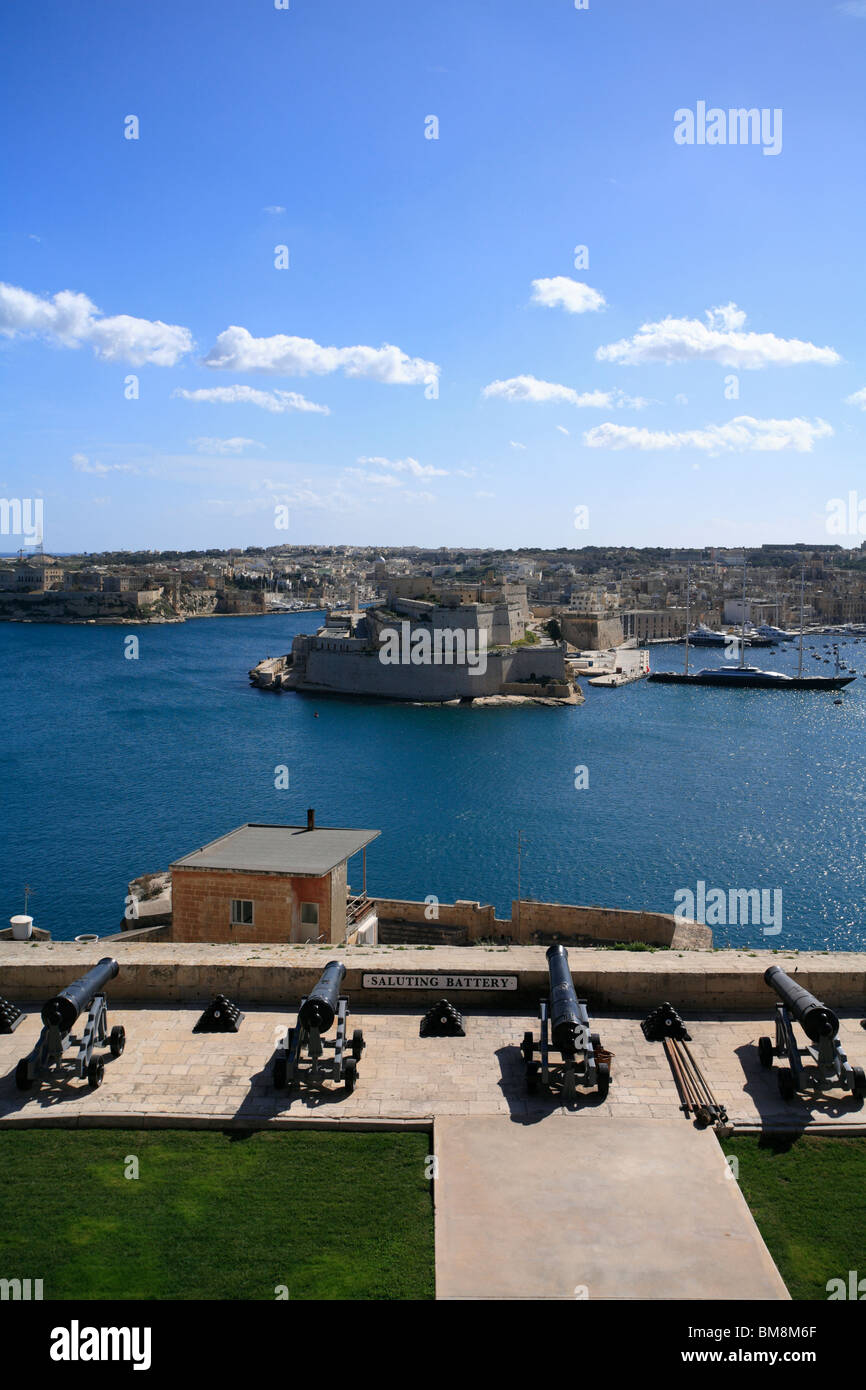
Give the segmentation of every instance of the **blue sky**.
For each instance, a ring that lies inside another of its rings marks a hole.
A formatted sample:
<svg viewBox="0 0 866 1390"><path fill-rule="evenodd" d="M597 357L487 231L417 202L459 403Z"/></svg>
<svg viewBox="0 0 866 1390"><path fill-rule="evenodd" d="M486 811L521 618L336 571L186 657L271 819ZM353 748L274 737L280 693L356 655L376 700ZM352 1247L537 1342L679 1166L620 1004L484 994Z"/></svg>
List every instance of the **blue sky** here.
<svg viewBox="0 0 866 1390"><path fill-rule="evenodd" d="M866 490L862 460L866 417L863 289L866 3L765 0L696 7L692 0L592 0L579 12L570 0L294 0L282 11L269 0L154 0L142 7L95 3L6 11L3 179L8 195L0 229L0 496L44 499L46 550L329 542L432 545L727 544L826 539L827 502ZM781 110L781 151L765 155L761 144L677 144L675 112L706 108ZM275 529L275 505L289 507L289 530ZM289 269L275 268L275 247L288 246ZM139 139L123 138L128 115L139 119ZM588 528L574 528L575 507L588 508ZM588 246L588 265L575 266L574 247ZM129 375L138 377L138 399L124 395ZM860 533L829 538L859 545Z"/></svg>

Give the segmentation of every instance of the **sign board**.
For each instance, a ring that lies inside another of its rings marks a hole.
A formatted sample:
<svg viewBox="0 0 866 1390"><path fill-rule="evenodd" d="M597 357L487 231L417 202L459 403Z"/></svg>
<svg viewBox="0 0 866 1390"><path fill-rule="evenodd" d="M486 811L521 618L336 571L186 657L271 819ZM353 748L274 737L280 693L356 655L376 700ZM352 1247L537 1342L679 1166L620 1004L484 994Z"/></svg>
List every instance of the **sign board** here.
<svg viewBox="0 0 866 1390"><path fill-rule="evenodd" d="M425 990L446 992L457 991L483 991L490 992L517 991L517 975L483 975L440 972L417 973L371 972L363 974L363 988L368 989Z"/></svg>

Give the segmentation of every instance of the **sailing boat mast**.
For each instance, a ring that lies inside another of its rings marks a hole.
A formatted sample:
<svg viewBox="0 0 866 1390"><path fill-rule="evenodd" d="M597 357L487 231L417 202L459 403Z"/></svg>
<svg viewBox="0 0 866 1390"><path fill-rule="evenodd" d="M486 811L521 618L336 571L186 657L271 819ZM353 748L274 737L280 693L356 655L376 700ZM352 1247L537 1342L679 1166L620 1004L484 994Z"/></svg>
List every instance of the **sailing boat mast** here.
<svg viewBox="0 0 866 1390"><path fill-rule="evenodd" d="M746 586L746 551L744 546L743 564L742 602L741 615L740 665L741 669L745 666L745 640Z"/></svg>
<svg viewBox="0 0 866 1390"><path fill-rule="evenodd" d="M687 563L686 605L686 626L685 649L685 674L688 675L689 667L689 642L690 620L690 564Z"/></svg>
<svg viewBox="0 0 866 1390"><path fill-rule="evenodd" d="M800 612L799 650L798 663L798 677L802 676L803 660L804 615L804 590L805 568L805 559L801 556Z"/></svg>

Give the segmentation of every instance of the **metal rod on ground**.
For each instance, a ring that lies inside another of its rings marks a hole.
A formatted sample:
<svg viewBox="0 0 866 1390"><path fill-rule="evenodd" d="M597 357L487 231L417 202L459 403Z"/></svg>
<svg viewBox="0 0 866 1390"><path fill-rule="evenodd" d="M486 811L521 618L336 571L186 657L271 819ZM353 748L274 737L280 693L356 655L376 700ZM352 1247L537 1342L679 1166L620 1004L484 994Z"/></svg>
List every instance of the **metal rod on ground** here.
<svg viewBox="0 0 866 1390"><path fill-rule="evenodd" d="M724 1121L728 1120L725 1108L717 1102L702 1071L692 1055L687 1043L681 1041L680 1045L690 1062L705 1094L708 1103L714 1113L714 1117Z"/></svg>
<svg viewBox="0 0 866 1390"><path fill-rule="evenodd" d="M706 1123L727 1123L726 1109L717 1102L701 1070L686 1043L680 1040L665 1038L663 1044L681 1102L680 1107L687 1115L691 1112Z"/></svg>
<svg viewBox="0 0 866 1390"><path fill-rule="evenodd" d="M684 1079L681 1074L679 1063L670 1038L665 1038L662 1043L669 1062L681 1103L680 1107L687 1115L691 1107L687 1095Z"/></svg>
<svg viewBox="0 0 866 1390"><path fill-rule="evenodd" d="M704 1100L713 1106L715 1102L704 1077L687 1044L683 1042L681 1046L682 1052L686 1060L686 1064L694 1078L696 1093Z"/></svg>

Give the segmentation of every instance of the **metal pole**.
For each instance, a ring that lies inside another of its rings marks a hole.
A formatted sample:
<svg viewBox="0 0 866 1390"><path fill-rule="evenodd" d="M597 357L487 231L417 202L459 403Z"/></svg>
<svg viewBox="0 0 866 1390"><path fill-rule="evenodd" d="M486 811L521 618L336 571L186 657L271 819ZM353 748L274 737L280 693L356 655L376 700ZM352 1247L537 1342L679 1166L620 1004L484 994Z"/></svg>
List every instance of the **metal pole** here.
<svg viewBox="0 0 866 1390"><path fill-rule="evenodd" d="M522 831L518 829L517 870L517 914L518 940L520 937L520 931L521 911L520 907L521 893L521 860L522 838Z"/></svg>

